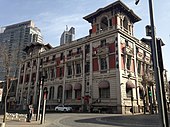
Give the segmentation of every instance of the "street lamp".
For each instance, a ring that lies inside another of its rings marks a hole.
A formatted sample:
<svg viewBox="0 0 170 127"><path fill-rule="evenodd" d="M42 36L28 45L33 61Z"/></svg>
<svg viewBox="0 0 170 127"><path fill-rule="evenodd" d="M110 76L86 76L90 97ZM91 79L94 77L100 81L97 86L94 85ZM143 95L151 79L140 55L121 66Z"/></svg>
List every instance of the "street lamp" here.
<svg viewBox="0 0 170 127"><path fill-rule="evenodd" d="M151 37L152 39L151 48L153 60L153 65L155 76L156 87L157 91L156 93L157 93L158 107L160 118L161 116L162 127L169 127L168 118L164 101L165 101L163 95L161 83L160 69L158 59L157 45L156 41L155 32L154 22L153 13L153 9L152 0L149 0L149 10L150 14L151 30ZM138 4L140 0L136 0L135 4L137 5Z"/></svg>
<svg viewBox="0 0 170 127"><path fill-rule="evenodd" d="M40 116L39 118L40 114L40 110L42 97L42 92L44 81L44 77L43 75L40 79L39 86L39 101L38 99L39 102L38 103L37 116L36 120L39 120Z"/></svg>

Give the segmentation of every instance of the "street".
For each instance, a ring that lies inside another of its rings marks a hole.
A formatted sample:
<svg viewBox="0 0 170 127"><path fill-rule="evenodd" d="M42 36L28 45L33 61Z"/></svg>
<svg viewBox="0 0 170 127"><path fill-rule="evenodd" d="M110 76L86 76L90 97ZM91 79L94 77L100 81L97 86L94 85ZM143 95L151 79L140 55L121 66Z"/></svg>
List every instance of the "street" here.
<svg viewBox="0 0 170 127"><path fill-rule="evenodd" d="M41 126L48 127L92 127L96 126L101 127L160 127L160 120L158 115L148 115L150 114L145 115L141 114L131 115L111 114L97 114L91 113L93 114L87 113L48 113L50 114L46 114L45 121L46 121L44 125L38 124L41 122L39 121L35 121L35 116L30 123L26 122L23 120L17 121L19 120L7 120L7 125L6 127L30 127L43 127Z"/></svg>

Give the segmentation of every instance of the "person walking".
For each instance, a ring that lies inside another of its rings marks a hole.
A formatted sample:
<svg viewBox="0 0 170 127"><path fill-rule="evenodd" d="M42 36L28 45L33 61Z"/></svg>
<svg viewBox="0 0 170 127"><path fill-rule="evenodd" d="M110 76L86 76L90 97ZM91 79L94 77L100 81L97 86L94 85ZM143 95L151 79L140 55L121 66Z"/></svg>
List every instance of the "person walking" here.
<svg viewBox="0 0 170 127"><path fill-rule="evenodd" d="M33 112L33 108L32 105L29 105L27 111L27 122L30 122L32 117Z"/></svg>

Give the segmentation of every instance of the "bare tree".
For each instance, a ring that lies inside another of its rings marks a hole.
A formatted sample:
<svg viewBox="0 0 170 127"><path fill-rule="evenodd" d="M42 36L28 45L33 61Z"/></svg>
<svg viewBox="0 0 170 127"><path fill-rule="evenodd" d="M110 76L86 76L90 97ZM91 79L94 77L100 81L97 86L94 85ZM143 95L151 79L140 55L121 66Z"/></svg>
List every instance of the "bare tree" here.
<svg viewBox="0 0 170 127"><path fill-rule="evenodd" d="M15 79L18 68L19 62L18 55L19 57L19 50L17 49L9 50L9 46L6 44L1 44L0 49L0 67L4 72L4 74L6 82L6 86L2 87L7 89L5 91L4 106L4 112L3 123L6 123L6 119L7 105L7 98L10 90L13 83L14 78Z"/></svg>

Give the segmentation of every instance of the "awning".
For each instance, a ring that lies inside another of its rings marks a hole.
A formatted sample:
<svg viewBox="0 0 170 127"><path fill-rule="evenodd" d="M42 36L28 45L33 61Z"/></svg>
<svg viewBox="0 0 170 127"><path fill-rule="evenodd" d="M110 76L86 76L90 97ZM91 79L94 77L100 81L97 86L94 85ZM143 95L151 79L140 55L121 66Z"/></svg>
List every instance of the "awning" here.
<svg viewBox="0 0 170 127"><path fill-rule="evenodd" d="M80 83L76 83L74 87L74 90L81 90L81 84Z"/></svg>
<svg viewBox="0 0 170 127"><path fill-rule="evenodd" d="M71 90L72 89L72 85L70 84L66 84L65 86L65 90Z"/></svg>
<svg viewBox="0 0 170 127"><path fill-rule="evenodd" d="M133 81L129 80L126 82L126 88L129 89L135 88L135 85L131 82Z"/></svg>
<svg viewBox="0 0 170 127"><path fill-rule="evenodd" d="M110 83L108 81L104 80L99 83L99 88L109 88L110 87Z"/></svg>

